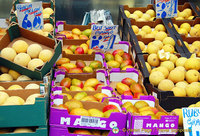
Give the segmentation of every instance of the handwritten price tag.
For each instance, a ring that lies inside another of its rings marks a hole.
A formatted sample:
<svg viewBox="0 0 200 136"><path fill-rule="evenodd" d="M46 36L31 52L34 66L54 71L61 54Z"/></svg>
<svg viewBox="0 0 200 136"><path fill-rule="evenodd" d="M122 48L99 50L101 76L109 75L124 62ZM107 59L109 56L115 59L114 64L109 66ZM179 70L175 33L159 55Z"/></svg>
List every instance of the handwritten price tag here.
<svg viewBox="0 0 200 136"><path fill-rule="evenodd" d="M183 122L184 130L188 130L184 132L185 136L200 136L200 108L184 108L182 109L183 115Z"/></svg>
<svg viewBox="0 0 200 136"><path fill-rule="evenodd" d="M178 2L178 0L156 0L156 7L155 5L156 9L156 18L169 18L177 16Z"/></svg>
<svg viewBox="0 0 200 136"><path fill-rule="evenodd" d="M33 3L19 4L16 5L18 21L19 25L24 28L30 30L36 30L43 29L43 18L42 9L43 11L42 6L42 2L31 2Z"/></svg>
<svg viewBox="0 0 200 136"><path fill-rule="evenodd" d="M101 50L108 50L113 48L113 46L116 36L118 30L118 26L116 25L92 25L92 30L90 42L90 46L92 49Z"/></svg>

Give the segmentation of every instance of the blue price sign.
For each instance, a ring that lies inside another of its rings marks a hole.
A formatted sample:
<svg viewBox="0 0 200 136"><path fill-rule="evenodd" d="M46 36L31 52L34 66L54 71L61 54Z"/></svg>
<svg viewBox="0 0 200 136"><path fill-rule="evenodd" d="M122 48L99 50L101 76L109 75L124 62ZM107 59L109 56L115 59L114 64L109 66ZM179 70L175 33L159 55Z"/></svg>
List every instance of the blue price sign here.
<svg viewBox="0 0 200 136"><path fill-rule="evenodd" d="M116 25L98 25L94 24L93 26L92 24L91 30L92 28L90 43L90 48L97 50L108 50L113 48L113 45L116 38L116 35L118 31L118 26Z"/></svg>
<svg viewBox="0 0 200 136"><path fill-rule="evenodd" d="M183 115L183 120L184 132L185 136L200 136L200 108L184 108L182 109Z"/></svg>
<svg viewBox="0 0 200 136"><path fill-rule="evenodd" d="M19 4L16 5L18 21L19 25L24 28L30 30L34 30L43 29L43 18L42 9L43 11L42 6L42 2L31 2L33 3Z"/></svg>
<svg viewBox="0 0 200 136"><path fill-rule="evenodd" d="M177 16L178 4L178 0L156 0L156 6L155 4L156 10L156 18L171 18Z"/></svg>

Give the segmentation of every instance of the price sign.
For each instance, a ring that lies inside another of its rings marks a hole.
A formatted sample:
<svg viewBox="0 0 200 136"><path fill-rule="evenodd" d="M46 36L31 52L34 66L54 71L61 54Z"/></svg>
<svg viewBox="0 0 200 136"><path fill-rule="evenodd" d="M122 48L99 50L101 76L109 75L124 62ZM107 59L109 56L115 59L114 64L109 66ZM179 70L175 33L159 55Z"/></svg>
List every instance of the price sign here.
<svg viewBox="0 0 200 136"><path fill-rule="evenodd" d="M98 50L108 50L113 48L113 45L115 41L116 35L118 31L118 26L116 25L98 25L94 24L91 29L92 29L91 37L90 42L91 40L90 44L90 48Z"/></svg>
<svg viewBox="0 0 200 136"><path fill-rule="evenodd" d="M185 136L200 136L200 108L184 108L182 109L183 115L183 120L184 132Z"/></svg>
<svg viewBox="0 0 200 136"><path fill-rule="evenodd" d="M19 25L24 28L30 30L36 30L43 29L43 18L42 9L43 11L42 6L42 2L31 2L33 3L18 4L16 5L18 21Z"/></svg>
<svg viewBox="0 0 200 136"><path fill-rule="evenodd" d="M156 18L169 18L177 16L178 2L178 0L156 0L156 6L155 4L156 10Z"/></svg>

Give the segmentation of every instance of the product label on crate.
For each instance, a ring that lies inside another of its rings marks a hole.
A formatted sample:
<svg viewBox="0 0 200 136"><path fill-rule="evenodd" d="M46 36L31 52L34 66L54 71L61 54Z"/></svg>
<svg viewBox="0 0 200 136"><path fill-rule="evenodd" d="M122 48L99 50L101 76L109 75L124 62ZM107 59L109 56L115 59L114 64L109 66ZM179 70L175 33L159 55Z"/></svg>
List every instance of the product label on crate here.
<svg viewBox="0 0 200 136"><path fill-rule="evenodd" d="M185 136L200 136L200 108L184 108L182 109L183 115L183 122L184 132Z"/></svg>
<svg viewBox="0 0 200 136"><path fill-rule="evenodd" d="M156 18L171 18L177 16L178 4L178 0L156 0L155 9L156 7Z"/></svg>
<svg viewBox="0 0 200 136"><path fill-rule="evenodd" d="M90 48L97 50L108 50L113 48L113 45L115 41L118 30L118 25L97 25L95 24L91 26L92 31L90 41L91 41L90 44Z"/></svg>
<svg viewBox="0 0 200 136"><path fill-rule="evenodd" d="M80 126L87 126L90 127L88 126L95 127L99 127L100 125L100 118L93 117L81 116L81 119Z"/></svg>
<svg viewBox="0 0 200 136"><path fill-rule="evenodd" d="M44 25L43 21L42 6L42 2L31 2L33 3L18 4L16 5L17 13L18 22L20 26L26 29L31 30L36 30L43 29L43 23Z"/></svg>

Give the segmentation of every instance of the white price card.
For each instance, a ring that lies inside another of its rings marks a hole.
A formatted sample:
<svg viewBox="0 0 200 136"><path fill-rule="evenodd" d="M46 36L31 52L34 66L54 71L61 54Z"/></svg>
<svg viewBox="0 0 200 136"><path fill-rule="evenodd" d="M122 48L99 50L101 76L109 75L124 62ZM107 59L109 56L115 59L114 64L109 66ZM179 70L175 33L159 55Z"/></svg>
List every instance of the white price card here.
<svg viewBox="0 0 200 136"><path fill-rule="evenodd" d="M156 7L156 18L170 18L175 17L177 16L178 4L178 0L156 0L155 9Z"/></svg>
<svg viewBox="0 0 200 136"><path fill-rule="evenodd" d="M187 136L200 136L200 108L182 108L183 118L183 119L184 135Z"/></svg>
<svg viewBox="0 0 200 136"><path fill-rule="evenodd" d="M44 24L43 20L43 16L42 12L43 10L42 6L42 2L31 2L33 3L18 4L16 5L17 13L18 22L20 26L26 29L31 30L38 30L43 29L43 24Z"/></svg>
<svg viewBox="0 0 200 136"><path fill-rule="evenodd" d="M115 41L118 30L118 25L97 25L95 24L91 26L92 31L91 33L90 44L90 48L97 50L108 50L113 48L113 45Z"/></svg>

